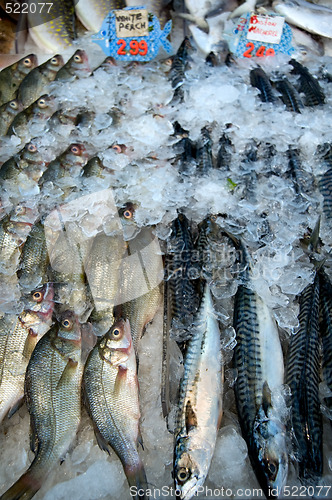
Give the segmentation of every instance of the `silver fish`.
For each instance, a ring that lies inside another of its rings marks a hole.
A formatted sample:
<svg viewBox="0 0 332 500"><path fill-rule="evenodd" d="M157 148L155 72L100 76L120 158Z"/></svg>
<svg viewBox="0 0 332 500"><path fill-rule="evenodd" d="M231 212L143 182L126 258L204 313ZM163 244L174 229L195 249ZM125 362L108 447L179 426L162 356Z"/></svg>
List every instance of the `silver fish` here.
<svg viewBox="0 0 332 500"><path fill-rule="evenodd" d="M329 38L332 38L332 9L301 0L275 0L272 5L275 11L285 17L286 21L307 31L314 34Z"/></svg>
<svg viewBox="0 0 332 500"><path fill-rule="evenodd" d="M175 433L174 468L175 487L180 493L180 499L189 500L197 493L197 488L203 485L207 476L214 450L222 413L223 375L223 369L220 333L217 320L214 313L211 294L208 286L206 284L203 299L192 327L192 335L189 341L184 362L184 373L180 388L179 409Z"/></svg>

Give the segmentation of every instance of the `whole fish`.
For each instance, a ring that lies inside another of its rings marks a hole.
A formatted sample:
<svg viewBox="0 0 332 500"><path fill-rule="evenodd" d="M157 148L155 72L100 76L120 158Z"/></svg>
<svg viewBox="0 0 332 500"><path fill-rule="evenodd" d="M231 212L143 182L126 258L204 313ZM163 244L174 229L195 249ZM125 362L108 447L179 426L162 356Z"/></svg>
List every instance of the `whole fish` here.
<svg viewBox="0 0 332 500"><path fill-rule="evenodd" d="M264 102L275 102L276 99L274 95L271 83L268 77L261 67L251 69L250 74L250 82L252 86L258 88L260 92L259 97Z"/></svg>
<svg viewBox="0 0 332 500"><path fill-rule="evenodd" d="M83 25L89 30L95 32L99 31L105 18L111 10L117 9L121 9L126 7L126 2L123 0L80 0L77 2L75 2L75 11L78 18Z"/></svg>
<svg viewBox="0 0 332 500"><path fill-rule="evenodd" d="M175 431L174 466L174 475L175 487L181 499L188 500L197 494L197 489L203 485L207 476L214 451L218 429L220 425L222 414L223 380L223 368L220 333L217 320L214 313L211 294L208 285L206 285L202 301L192 326L192 331L184 361L184 372L180 387L179 408Z"/></svg>
<svg viewBox="0 0 332 500"><path fill-rule="evenodd" d="M93 330L96 335L104 335L110 328L114 320L113 315L113 310L116 300L119 284L119 270L126 248L126 243L123 238L119 227L119 231L109 236L104 233L100 233L95 237L84 266L94 305L94 310L90 316L90 320L93 325Z"/></svg>
<svg viewBox="0 0 332 500"><path fill-rule="evenodd" d="M44 53L52 53L66 50L72 45L72 41L77 37L76 33L74 9L75 0L55 0L50 9L48 6L36 12L29 11L27 18L30 36L37 45L42 49Z"/></svg>
<svg viewBox="0 0 332 500"><path fill-rule="evenodd" d="M0 135L6 135L7 131L15 117L23 110L23 105L16 99L14 99L4 104L0 108Z"/></svg>
<svg viewBox="0 0 332 500"><path fill-rule="evenodd" d="M153 235L151 227L143 227L135 237L127 242L127 247L126 251L123 255L120 270L120 280L119 295L117 301L120 305L117 314L130 321L131 334L134 348L136 353L139 341L143 334L146 326L153 318L161 301L161 297L160 284L162 280L163 267L159 244L157 238Z"/></svg>
<svg viewBox="0 0 332 500"><path fill-rule="evenodd" d="M296 193L303 196L307 195L312 194L315 185L315 181L313 175L312 175L304 169L301 163L300 154L299 150L291 147L289 147L288 152L289 164L290 172L294 179L294 186Z"/></svg>
<svg viewBox="0 0 332 500"><path fill-rule="evenodd" d="M91 73L87 54L84 50L78 49L68 61L63 66L56 74L55 81L71 82L78 78L81 78L87 76Z"/></svg>
<svg viewBox="0 0 332 500"><path fill-rule="evenodd" d="M23 80L18 88L17 97L22 103L24 107L29 106L48 90L49 83L54 80L58 71L65 64L61 55L55 55L44 63L33 69Z"/></svg>
<svg viewBox="0 0 332 500"><path fill-rule="evenodd" d="M9 136L14 134L25 140L30 140L32 135L31 129L35 124L39 124L44 122L52 116L56 109L56 104L53 97L46 94L38 98L39 99L15 116L7 132Z"/></svg>
<svg viewBox="0 0 332 500"><path fill-rule="evenodd" d="M23 80L32 69L36 68L37 64L37 58L34 54L30 54L11 65L3 69L0 73L0 105L1 105L14 99L18 90L19 86Z"/></svg>
<svg viewBox="0 0 332 500"><path fill-rule="evenodd" d="M97 440L100 447L109 453L111 447L121 460L129 485L135 487L139 490L144 490L147 485L143 464L138 454L137 445L139 437L139 421L140 415L138 395L138 383L136 371L136 364L135 351L132 343L129 320L118 319L107 334L99 341L90 354L85 365L83 379L83 386L87 407L94 424ZM144 494L133 495L133 499L144 499L148 497Z"/></svg>
<svg viewBox="0 0 332 500"><path fill-rule="evenodd" d="M14 485L1 496L1 500L12 500L16 498L31 499L41 487L46 478L58 462L63 459L76 436L81 416L81 381L83 369L83 364L81 360L81 330L76 318L72 313L66 312L43 338L38 343L32 354L27 370L25 380L25 396L30 417L32 433L31 445L35 453L35 457L29 468L18 480Z"/></svg>
<svg viewBox="0 0 332 500"><path fill-rule="evenodd" d="M300 96L296 90L284 75L283 77L279 79L275 82L275 86L278 91L281 95L281 98L284 103L286 107L289 111L293 111L301 114L301 109L303 109L303 104Z"/></svg>
<svg viewBox="0 0 332 500"><path fill-rule="evenodd" d="M291 338L287 356L286 369L286 382L289 386L291 391L291 422L295 437L295 451L298 459L299 475L302 484L317 484L322 476L323 465L322 446L322 417L320 411L319 389L320 377L320 353L319 330L319 308L320 282L319 273L315 272L314 282L308 285L301 293L299 297L300 308L299 315L299 329Z"/></svg>
<svg viewBox="0 0 332 500"><path fill-rule="evenodd" d="M324 93L317 79L311 75L306 67L299 63L295 59L291 59L289 64L293 66L292 73L299 74L299 91L305 93L305 104L308 106L314 106L324 104L326 98Z"/></svg>
<svg viewBox="0 0 332 500"><path fill-rule="evenodd" d="M5 314L0 320L0 423L9 411L9 415L13 414L17 408L24 395L24 382L25 372L31 355L38 341L46 332L50 328L52 320L53 300L53 290L52 285L48 285L33 291L23 299L25 308L19 317L17 315Z"/></svg>
<svg viewBox="0 0 332 500"><path fill-rule="evenodd" d="M237 378L235 384L235 394L239 420L243 436L247 443L250 459L257 478L265 494L269 498L281 493L287 479L288 467L288 458L286 448L286 429L284 420L272 397L275 392L279 390L284 382L284 367L282 350L276 323L264 301L251 289L249 261L246 249L238 240L235 245L241 254L241 280L235 298L233 323L236 333L236 339L237 343L234 350L234 367L237 371Z"/></svg>
<svg viewBox="0 0 332 500"><path fill-rule="evenodd" d="M286 21L311 33L325 37L332 38L332 9L303 0L275 0L272 5L275 11L285 17Z"/></svg>
<svg viewBox="0 0 332 500"><path fill-rule="evenodd" d="M47 246L43 222L39 221L32 228L23 247L23 248L20 258L18 273L20 287L25 292L43 284L47 281L47 273L49 260L48 255Z"/></svg>

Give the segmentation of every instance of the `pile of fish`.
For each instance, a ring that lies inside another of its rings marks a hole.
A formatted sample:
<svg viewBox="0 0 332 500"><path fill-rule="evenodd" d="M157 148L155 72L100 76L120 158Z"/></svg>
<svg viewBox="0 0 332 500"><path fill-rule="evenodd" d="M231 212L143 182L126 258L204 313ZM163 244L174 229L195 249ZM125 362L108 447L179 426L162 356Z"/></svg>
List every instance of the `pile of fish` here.
<svg viewBox="0 0 332 500"><path fill-rule="evenodd" d="M172 58L144 64L120 64L101 55L88 41L65 62L60 54L39 65L33 53L0 72L1 125L0 150L1 215L0 258L0 416L3 428L1 450L5 450L16 429L22 430L29 411L31 459L16 460L4 454L0 478L1 498L62 498L51 485L71 478L73 491L81 491L96 462L108 463L96 450L91 423L99 446L108 453L114 467L108 477L112 484L98 496L148 498L155 488L174 485L180 498L189 500L206 485L220 488L224 482L221 456L223 429L229 428L230 448L245 439L246 479L253 488L260 486L267 497L281 496L284 485L313 487L329 484L328 451L323 454L322 421L331 418L331 280L330 259L332 206L329 59L325 58L325 66L309 60L306 66L282 56L260 62L223 60L209 57L207 63L186 37ZM62 473L58 463L63 459L73 467ZM119 458L130 488L122 481ZM65 495L71 495L70 481L64 484ZM78 452L70 450L78 435ZM242 485L235 480L232 496ZM96 498L95 493L86 491L86 498ZM23 397L26 406L18 410Z"/></svg>

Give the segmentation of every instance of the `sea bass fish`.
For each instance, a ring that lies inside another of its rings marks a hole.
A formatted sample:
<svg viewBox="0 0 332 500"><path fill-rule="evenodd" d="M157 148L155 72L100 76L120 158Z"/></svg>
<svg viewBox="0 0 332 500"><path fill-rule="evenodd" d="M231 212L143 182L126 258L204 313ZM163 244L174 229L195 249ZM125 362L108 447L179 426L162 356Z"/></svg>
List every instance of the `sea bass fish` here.
<svg viewBox="0 0 332 500"><path fill-rule="evenodd" d="M83 383L84 392L89 413L94 423L97 440L100 447L109 452L110 446L115 451L122 463L129 485L135 487L139 490L144 490L147 485L143 464L138 454L137 445L139 434L139 422L140 414L138 396L138 383L136 371L136 359L131 337L129 321L121 319L116 321L110 330L97 344L91 352L87 360L84 371ZM143 499L148 498L143 494L138 494L132 497Z"/></svg>
<svg viewBox="0 0 332 500"><path fill-rule="evenodd" d="M174 467L175 489L180 492L179 497L183 500L190 500L197 492L197 488L203 485L208 473L215 446L219 426L221 421L222 411L223 379L223 369L220 333L217 320L214 313L211 294L208 285L206 284L203 299L192 326L192 334L188 344L184 362L184 375L180 386L179 409L175 432Z"/></svg>
<svg viewBox="0 0 332 500"><path fill-rule="evenodd" d="M37 58L34 54L30 54L11 65L3 69L0 73L0 105L1 105L14 99L20 84L30 71L36 68L38 62Z"/></svg>
<svg viewBox="0 0 332 500"><path fill-rule="evenodd" d="M317 484L321 477L323 467L322 444L322 417L320 411L319 389L320 377L320 353L319 330L319 305L320 283L319 273L316 272L314 282L306 287L300 295L299 329L291 338L287 356L286 371L286 382L291 390L291 419L296 441L295 448L298 458L300 480L304 484Z"/></svg>
<svg viewBox="0 0 332 500"><path fill-rule="evenodd" d="M250 287L250 271L248 267L248 259L245 247L238 240L236 246L241 252L242 278L244 283L239 285L235 298L233 323L236 333L236 339L237 343L234 350L234 366L237 371L237 378L235 384L235 394L239 420L243 436L247 443L250 459L258 480L264 492L267 497L276 496L273 492L272 487L280 493L287 480L288 466L288 458L286 448L286 429L284 420L272 397L275 391L280 391L284 380L284 369L283 356L277 326L268 308L261 298Z"/></svg>
<svg viewBox="0 0 332 500"><path fill-rule="evenodd" d="M20 101L23 105L25 107L29 106L48 90L49 83L54 80L58 71L65 64L61 55L55 55L44 63L33 69L24 79L19 86L17 96Z"/></svg>
<svg viewBox="0 0 332 500"><path fill-rule="evenodd" d="M286 21L311 33L325 37L332 38L332 9L301 0L275 0L272 5L275 11L285 17Z"/></svg>
<svg viewBox="0 0 332 500"><path fill-rule="evenodd" d="M25 372L31 355L38 341L46 332L50 327L52 322L53 300L53 286L49 284L26 295L23 300L25 309L19 317L11 314L5 314L0 320L0 423L8 411L13 414L24 394L24 382Z"/></svg>
<svg viewBox="0 0 332 500"><path fill-rule="evenodd" d="M35 454L35 458L28 469L9 490L1 496L1 500L12 500L16 498L31 499L40 488L53 467L64 457L76 436L81 416L81 381L83 369L83 364L81 358L81 332L79 323L72 313L66 312L61 318L39 342L34 350L27 368L25 380L25 395L31 422L32 436L31 445Z"/></svg>

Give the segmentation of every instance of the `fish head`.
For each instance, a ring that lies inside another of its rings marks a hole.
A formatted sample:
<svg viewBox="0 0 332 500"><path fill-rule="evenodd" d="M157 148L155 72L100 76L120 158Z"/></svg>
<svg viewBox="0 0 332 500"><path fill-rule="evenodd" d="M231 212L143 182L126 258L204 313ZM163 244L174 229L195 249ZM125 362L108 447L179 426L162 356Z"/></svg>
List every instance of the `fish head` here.
<svg viewBox="0 0 332 500"><path fill-rule="evenodd" d="M51 58L47 61L47 66L49 70L58 72L57 71L64 65L64 62L63 57L59 54L57 54Z"/></svg>
<svg viewBox="0 0 332 500"><path fill-rule="evenodd" d="M73 165L81 166L87 162L88 158L88 154L84 145L80 143L72 143L67 149L63 155L61 161L62 166L70 168L70 166L75 166Z"/></svg>
<svg viewBox="0 0 332 500"><path fill-rule="evenodd" d="M103 349L106 358L110 356L107 354L116 351L122 352L126 354L130 352L132 345L131 331L130 324L128 318L127 320L120 318L114 322L112 326L105 336L100 344L100 349Z"/></svg>
<svg viewBox="0 0 332 500"><path fill-rule="evenodd" d="M51 323L54 306L54 292L52 283L47 283L42 286L37 288L30 293L23 296L22 299L24 310L19 316L19 318L22 324L36 335L43 335L48 330Z"/></svg>
<svg viewBox="0 0 332 500"><path fill-rule="evenodd" d="M24 109L22 103L17 99L12 99L8 104L9 109L13 111L14 112L19 112L23 110Z"/></svg>
<svg viewBox="0 0 332 500"><path fill-rule="evenodd" d="M90 74L91 70L89 64L87 53L83 50L82 49L78 49L74 54L72 57L71 62L71 66L76 74L77 71L81 76L85 73L87 74L86 75Z"/></svg>
<svg viewBox="0 0 332 500"><path fill-rule="evenodd" d="M189 500L196 494L197 496L197 489L204 484L208 471L210 461L209 456L209 452L201 446L198 447L192 446L189 450L187 445L188 437L183 437L178 440L175 450L174 473L174 480L177 497L183 500Z"/></svg>
<svg viewBox="0 0 332 500"><path fill-rule="evenodd" d="M36 101L36 105L35 110L38 115L41 115L47 117L51 116L56 110L56 104L55 99L54 97L47 94L44 94Z"/></svg>
<svg viewBox="0 0 332 500"><path fill-rule="evenodd" d="M30 54L22 58L18 63L18 70L23 73L27 73L31 70L38 66L38 60L36 55L34 54Z"/></svg>
<svg viewBox="0 0 332 500"><path fill-rule="evenodd" d="M271 496L271 490L281 492L286 483L288 471L288 460L285 428L280 420L272 418L262 419L255 429L254 434L254 440L257 447L257 460L256 469L260 484L267 497Z"/></svg>
<svg viewBox="0 0 332 500"><path fill-rule="evenodd" d="M69 310L65 310L59 314L57 319L58 321L58 330L57 337L66 341L70 341L73 343L81 344L81 326L79 322L78 317L73 311Z"/></svg>
<svg viewBox="0 0 332 500"><path fill-rule="evenodd" d="M138 233L138 229L137 225L135 221L135 210L136 208L134 204L128 201L123 207L119 209L119 215L121 222L123 230L123 237L125 241L132 239Z"/></svg>

